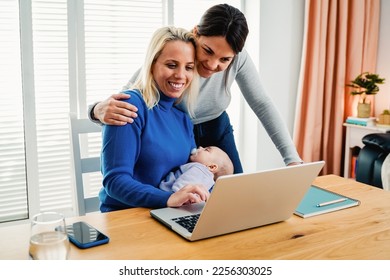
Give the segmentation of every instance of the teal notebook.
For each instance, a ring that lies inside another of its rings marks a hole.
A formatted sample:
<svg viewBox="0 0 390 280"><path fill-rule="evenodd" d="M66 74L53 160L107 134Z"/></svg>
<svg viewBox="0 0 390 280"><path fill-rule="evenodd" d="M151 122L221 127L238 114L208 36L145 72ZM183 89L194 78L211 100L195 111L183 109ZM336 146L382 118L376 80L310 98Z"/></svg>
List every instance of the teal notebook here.
<svg viewBox="0 0 390 280"><path fill-rule="evenodd" d="M312 185L309 189L300 203L296 209L294 213L299 216L305 218L335 211L359 205L360 201L325 189Z"/></svg>

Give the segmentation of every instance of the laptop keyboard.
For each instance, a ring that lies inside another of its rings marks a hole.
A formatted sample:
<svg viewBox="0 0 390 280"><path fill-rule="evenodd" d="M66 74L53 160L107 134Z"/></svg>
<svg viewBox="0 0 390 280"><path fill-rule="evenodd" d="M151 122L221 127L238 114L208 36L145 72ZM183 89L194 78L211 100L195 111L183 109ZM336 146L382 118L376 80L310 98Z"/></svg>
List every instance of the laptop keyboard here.
<svg viewBox="0 0 390 280"><path fill-rule="evenodd" d="M195 215L190 215L176 218L172 219L174 221L179 224L185 228L191 233L192 233L195 226L199 218L200 214L193 214Z"/></svg>

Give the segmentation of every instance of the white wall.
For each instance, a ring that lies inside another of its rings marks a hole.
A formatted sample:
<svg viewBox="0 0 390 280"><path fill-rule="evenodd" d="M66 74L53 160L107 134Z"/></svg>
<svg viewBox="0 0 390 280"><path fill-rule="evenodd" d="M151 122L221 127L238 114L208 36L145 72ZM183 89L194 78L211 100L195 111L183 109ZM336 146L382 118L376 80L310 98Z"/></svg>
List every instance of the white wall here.
<svg viewBox="0 0 390 280"><path fill-rule="evenodd" d="M385 78L385 84L380 86L380 92L375 96L376 102L375 111L376 117L385 109L390 109L390 51L389 53L390 45L390 17L388 16L390 13L390 1L386 0L381 0L381 14L380 25L379 42L378 53L377 72L380 76Z"/></svg>
<svg viewBox="0 0 390 280"><path fill-rule="evenodd" d="M248 39L247 48L252 58L259 66L259 71L263 84L279 110L292 136L295 109L295 105L298 83L304 23L304 0L259 0L246 1L245 12L248 20L250 31ZM248 172L282 166L284 165L282 158L264 129L249 108L249 115L244 116L245 123L239 125L251 126L251 137L246 134L240 142L240 154L243 160L244 169ZM259 143L257 149L255 143Z"/></svg>

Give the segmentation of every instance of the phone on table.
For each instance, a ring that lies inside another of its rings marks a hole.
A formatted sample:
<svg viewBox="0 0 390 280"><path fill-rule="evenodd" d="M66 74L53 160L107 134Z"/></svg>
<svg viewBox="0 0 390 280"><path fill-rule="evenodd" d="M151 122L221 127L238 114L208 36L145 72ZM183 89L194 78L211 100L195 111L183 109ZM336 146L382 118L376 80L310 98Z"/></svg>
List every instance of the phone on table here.
<svg viewBox="0 0 390 280"><path fill-rule="evenodd" d="M105 244L109 242L109 237L98 230L92 226L85 222L76 222L67 226L67 232L69 239L72 243L78 247L83 249Z"/></svg>

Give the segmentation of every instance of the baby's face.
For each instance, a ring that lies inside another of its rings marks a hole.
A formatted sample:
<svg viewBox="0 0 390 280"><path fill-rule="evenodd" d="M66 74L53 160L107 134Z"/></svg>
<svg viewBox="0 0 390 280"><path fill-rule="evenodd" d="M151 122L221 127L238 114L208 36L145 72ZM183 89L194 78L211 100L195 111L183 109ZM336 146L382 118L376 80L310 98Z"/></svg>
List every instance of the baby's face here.
<svg viewBox="0 0 390 280"><path fill-rule="evenodd" d="M221 151L218 147L212 146L208 146L210 147L204 147L206 148L200 147L198 148L195 153L193 153L190 157L190 161L194 162L198 162L204 164L208 164L215 163L216 159L220 156Z"/></svg>

